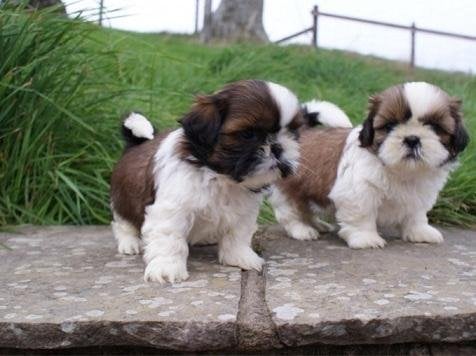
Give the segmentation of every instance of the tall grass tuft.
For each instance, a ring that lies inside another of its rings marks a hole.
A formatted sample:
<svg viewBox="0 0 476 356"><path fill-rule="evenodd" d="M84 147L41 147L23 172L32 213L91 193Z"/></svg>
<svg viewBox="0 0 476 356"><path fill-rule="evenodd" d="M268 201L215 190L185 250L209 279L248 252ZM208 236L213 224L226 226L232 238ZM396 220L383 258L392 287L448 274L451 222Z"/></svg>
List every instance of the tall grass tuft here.
<svg viewBox="0 0 476 356"><path fill-rule="evenodd" d="M9 9L0 7L0 224L33 223L53 224L107 222L108 209L108 177L113 161L109 153L117 142L111 139L110 125L104 124L110 120L111 113L103 108L103 103L112 96L120 94L104 73L103 67L110 64L110 53L97 51L93 56L84 43L96 29L91 25L56 15L50 11L29 12L19 8Z"/></svg>
<svg viewBox="0 0 476 356"><path fill-rule="evenodd" d="M118 116L123 111L137 109L143 111L159 129L177 126L176 120L189 108L195 93L211 93L228 82L240 79L255 78L275 81L287 86L303 100L319 97L336 103L346 111L356 124L363 121L369 95L398 83L417 80L428 81L463 99L466 124L472 136L476 135L476 76L417 69L412 71L398 63L336 51L318 50L300 46L250 45L204 46L188 36L131 33L101 28L79 21L71 20L45 12L26 13L19 10L3 10L0 5L0 224L32 223L49 224L73 224L107 223L109 219L108 182L113 163L121 152L118 130ZM451 177L430 215L432 222L476 227L476 140L474 138L461 158L461 166ZM272 208L264 204L260 218L261 223L273 222Z"/></svg>

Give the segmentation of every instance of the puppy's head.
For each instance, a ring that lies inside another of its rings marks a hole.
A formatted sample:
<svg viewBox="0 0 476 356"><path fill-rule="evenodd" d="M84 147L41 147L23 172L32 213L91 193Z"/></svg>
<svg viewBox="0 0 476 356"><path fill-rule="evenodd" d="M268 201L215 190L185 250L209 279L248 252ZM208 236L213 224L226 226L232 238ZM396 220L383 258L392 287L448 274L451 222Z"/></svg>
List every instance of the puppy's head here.
<svg viewBox="0 0 476 356"><path fill-rule="evenodd" d="M270 184L280 177L288 176L296 169L298 158L297 131L303 122L298 101L295 95L285 87L274 83L256 80L244 80L227 85L221 90L211 95L198 96L191 110L180 121L186 137L185 154L189 160L225 175L251 189L259 189Z"/></svg>
<svg viewBox="0 0 476 356"><path fill-rule="evenodd" d="M469 136L463 125L461 110L461 101L450 97L441 89L425 82L413 82L389 88L369 99L369 113L359 136L361 146L369 148L377 155L386 166L406 170L410 170L427 167L437 168L455 160L460 152L464 150L469 141Z"/></svg>

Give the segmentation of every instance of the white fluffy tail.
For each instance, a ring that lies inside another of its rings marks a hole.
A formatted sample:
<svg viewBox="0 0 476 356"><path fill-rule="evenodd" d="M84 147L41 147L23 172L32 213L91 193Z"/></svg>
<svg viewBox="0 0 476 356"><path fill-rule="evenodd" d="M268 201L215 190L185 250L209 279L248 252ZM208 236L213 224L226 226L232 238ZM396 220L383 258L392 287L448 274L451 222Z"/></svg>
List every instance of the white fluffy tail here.
<svg viewBox="0 0 476 356"><path fill-rule="evenodd" d="M341 128L352 128L353 126L350 120L343 110L336 105L330 102L313 100L302 104L302 107L304 116L308 122L309 126L314 126L318 124L321 124L328 127Z"/></svg>
<svg viewBox="0 0 476 356"><path fill-rule="evenodd" d="M132 112L127 115L123 122L122 127L122 132L124 139L126 142L126 148L128 148L137 145L154 138L155 130L153 126L149 120L145 117L138 113Z"/></svg>

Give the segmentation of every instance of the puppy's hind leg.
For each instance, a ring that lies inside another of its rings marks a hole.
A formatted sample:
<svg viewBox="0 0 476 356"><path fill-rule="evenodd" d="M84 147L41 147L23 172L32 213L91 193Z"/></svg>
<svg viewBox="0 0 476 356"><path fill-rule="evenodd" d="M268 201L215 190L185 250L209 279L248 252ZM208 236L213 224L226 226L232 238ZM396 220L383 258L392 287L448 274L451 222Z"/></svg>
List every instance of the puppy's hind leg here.
<svg viewBox="0 0 476 356"><path fill-rule="evenodd" d="M294 203L288 199L286 197L277 187L274 187L271 194L268 198L274 209L275 216L279 223L285 230L289 236L297 240L313 240L319 238L319 232L312 226L304 222L301 213Z"/></svg>
<svg viewBox="0 0 476 356"><path fill-rule="evenodd" d="M118 244L118 252L122 254L126 254L130 255L139 254L141 249L141 241L139 237L139 232L131 223L124 219L115 212L113 210L113 220L111 223L113 234Z"/></svg>

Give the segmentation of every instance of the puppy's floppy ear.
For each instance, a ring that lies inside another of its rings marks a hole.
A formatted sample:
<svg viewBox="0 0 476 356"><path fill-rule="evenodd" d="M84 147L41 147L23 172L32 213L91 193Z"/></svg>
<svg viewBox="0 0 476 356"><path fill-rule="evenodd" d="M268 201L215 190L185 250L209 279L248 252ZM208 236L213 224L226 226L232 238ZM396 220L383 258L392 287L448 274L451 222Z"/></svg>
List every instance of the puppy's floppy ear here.
<svg viewBox="0 0 476 356"><path fill-rule="evenodd" d="M191 111L184 115L179 121L183 128L186 137L188 141L191 152L196 158L202 161L206 161L209 155L212 151L217 141L221 127L227 114L227 99L225 93L218 93L211 95L201 95L197 96Z"/></svg>
<svg viewBox="0 0 476 356"><path fill-rule="evenodd" d="M369 112L367 118L363 123L363 127L359 134L359 138L361 147L370 147L373 143L374 137L374 133L375 135L373 124L374 118L378 111L380 105L381 99L377 96L371 96L369 99Z"/></svg>
<svg viewBox="0 0 476 356"><path fill-rule="evenodd" d="M470 140L469 135L463 124L462 114L461 109L462 105L462 101L457 98L450 98L450 115L454 118L455 122L455 127L450 147L452 156L455 157L466 148Z"/></svg>

